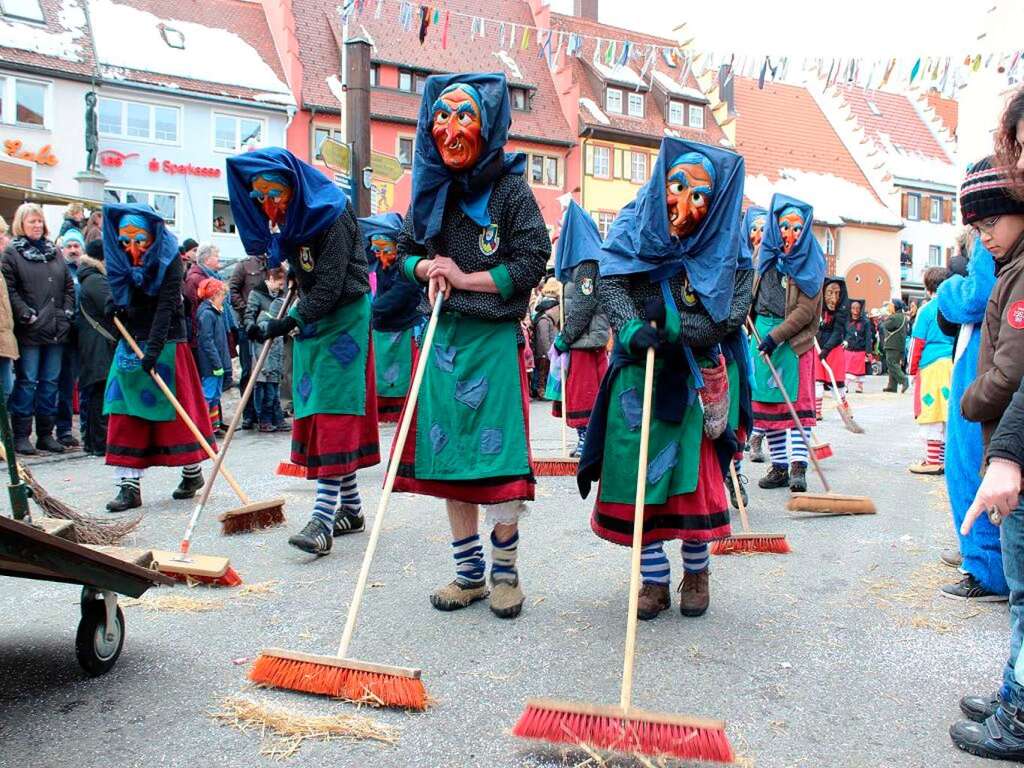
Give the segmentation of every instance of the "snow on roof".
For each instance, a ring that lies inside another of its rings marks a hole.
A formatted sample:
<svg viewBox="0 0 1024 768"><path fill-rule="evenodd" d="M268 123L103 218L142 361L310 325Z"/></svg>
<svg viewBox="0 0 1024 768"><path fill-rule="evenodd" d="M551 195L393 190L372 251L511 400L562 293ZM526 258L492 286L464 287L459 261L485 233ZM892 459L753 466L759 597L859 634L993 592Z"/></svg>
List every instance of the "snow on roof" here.
<svg viewBox="0 0 1024 768"><path fill-rule="evenodd" d="M588 111L595 120L605 125L610 125L611 122L607 115L605 115L596 103L588 98L584 97L579 100L581 105Z"/></svg>
<svg viewBox="0 0 1024 768"><path fill-rule="evenodd" d="M599 62L592 62L592 65L599 74L607 81L611 81L624 84L639 89L647 89L648 86L644 79L630 67L627 65L617 65L614 67L608 67Z"/></svg>
<svg viewBox="0 0 1024 768"><path fill-rule="evenodd" d="M83 8L74 0L62 0L57 22L67 31L55 32L47 28L17 21L13 22L0 15L0 47L4 47L33 52L73 62L82 62L81 50L78 42L84 33L86 18Z"/></svg>
<svg viewBox="0 0 1024 768"><path fill-rule="evenodd" d="M773 182L765 175L747 176L745 180L744 194L756 204L767 208L773 193L782 192L813 205L815 221L832 226L840 226L846 223L858 223L902 227L902 220L875 197L870 189L830 174L808 172L792 169L781 169L779 181Z"/></svg>
<svg viewBox="0 0 1024 768"><path fill-rule="evenodd" d="M237 35L224 29L214 28L191 22L159 18L154 14L107 0L88 0L97 57L102 65L252 89L267 93L290 93L288 88L254 48ZM162 38L160 24L182 33L185 48L173 48Z"/></svg>
<svg viewBox="0 0 1024 768"><path fill-rule="evenodd" d="M878 139L887 158L886 169L895 177L901 179L942 185L958 188L960 181L960 174L954 164L935 157L927 156L919 152L907 150L894 144L889 135L879 132Z"/></svg>
<svg viewBox="0 0 1024 768"><path fill-rule="evenodd" d="M294 98L291 94L281 93L257 93L252 97L257 101L269 103L280 104L288 106L295 106L295 102Z"/></svg>
<svg viewBox="0 0 1024 768"><path fill-rule="evenodd" d="M676 96L701 103L709 103L707 97L697 89L687 87L682 85L667 74L656 69L653 74L654 78L669 95Z"/></svg>

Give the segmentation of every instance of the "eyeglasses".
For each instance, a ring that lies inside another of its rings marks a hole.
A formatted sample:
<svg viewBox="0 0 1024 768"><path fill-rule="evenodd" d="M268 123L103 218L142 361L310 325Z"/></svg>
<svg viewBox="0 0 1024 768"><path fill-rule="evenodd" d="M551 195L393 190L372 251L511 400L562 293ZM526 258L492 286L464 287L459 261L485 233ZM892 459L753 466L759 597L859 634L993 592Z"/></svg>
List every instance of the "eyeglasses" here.
<svg viewBox="0 0 1024 768"><path fill-rule="evenodd" d="M991 235L995 227L1001 218L1001 216L997 215L976 222L972 225L975 230L985 234Z"/></svg>

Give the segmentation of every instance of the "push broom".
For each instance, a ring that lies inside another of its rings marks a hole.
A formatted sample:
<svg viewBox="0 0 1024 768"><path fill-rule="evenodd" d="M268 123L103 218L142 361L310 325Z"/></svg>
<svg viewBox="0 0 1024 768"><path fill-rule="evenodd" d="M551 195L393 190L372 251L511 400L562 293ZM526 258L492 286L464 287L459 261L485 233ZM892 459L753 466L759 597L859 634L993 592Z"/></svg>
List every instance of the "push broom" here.
<svg viewBox="0 0 1024 768"><path fill-rule="evenodd" d="M739 510L743 532L713 542L710 550L713 555L724 555L746 553L787 554L791 552L784 533L751 533L746 507L741 491L735 465L730 461L729 465L731 480Z"/></svg>
<svg viewBox="0 0 1024 768"><path fill-rule="evenodd" d="M814 451L809 451L809 456L825 492L817 494L805 492L792 494L787 506L790 511L799 511L837 515L873 514L877 511L874 503L869 497L852 495L834 494L831 490ZM779 375L768 354L761 353L786 404L794 424L800 431L806 445L810 445L808 432L801 423L793 403ZM747 324L760 344L760 340L748 317Z"/></svg>
<svg viewBox="0 0 1024 768"><path fill-rule="evenodd" d="M443 298L440 291L435 299L429 322L424 335L409 393L392 450L384 484L338 649L335 656L316 655L275 648L264 649L249 671L249 679L258 684L398 708L423 711L427 705L427 697L419 669L382 665L346 657L354 631L358 613L383 525L384 516L394 485L410 427L415 414L419 393L429 359Z"/></svg>
<svg viewBox="0 0 1024 768"><path fill-rule="evenodd" d="M194 555L189 554L187 540L179 552L153 550L152 567L174 578L184 581L194 581L223 586L237 586L243 582L226 557ZM153 370L150 375L184 424L215 465L215 474L218 470L225 478L243 504L249 504L248 499L226 467L217 463L217 456L203 435L157 371ZM145 356L133 337L117 316L112 319L116 327L137 357L141 359Z"/></svg>
<svg viewBox="0 0 1024 768"><path fill-rule="evenodd" d="M623 671L619 706L544 699L530 700L513 731L515 736L557 743L581 744L628 754L666 755L680 758L732 762L733 755L723 721L640 710L632 707L632 689L641 570L641 556L654 371L654 349L648 348L646 358L645 374L632 545L630 582Z"/></svg>
<svg viewBox="0 0 1024 768"><path fill-rule="evenodd" d="M559 356L560 373L561 436L561 457L556 459L540 459L533 462L535 476L574 476L578 470L579 460L570 457L567 446L567 408L566 385L566 369L563 354ZM559 299L560 327L564 330L565 324L564 296L560 290Z"/></svg>
<svg viewBox="0 0 1024 768"><path fill-rule="evenodd" d="M864 430L855 420L852 413L852 409L848 402L844 392L840 392L832 369L825 359L821 358L821 349L816 338L815 338L815 348L820 357L822 366L828 374L832 385L832 394L836 402L837 410L847 430L855 434L863 434Z"/></svg>

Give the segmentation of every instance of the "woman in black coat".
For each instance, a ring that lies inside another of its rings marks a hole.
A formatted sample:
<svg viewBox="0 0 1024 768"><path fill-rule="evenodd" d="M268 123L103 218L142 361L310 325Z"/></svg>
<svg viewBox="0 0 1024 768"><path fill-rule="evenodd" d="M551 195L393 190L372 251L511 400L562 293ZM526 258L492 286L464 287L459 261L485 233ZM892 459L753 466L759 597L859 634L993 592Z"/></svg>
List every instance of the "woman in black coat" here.
<svg viewBox="0 0 1024 768"><path fill-rule="evenodd" d="M102 240L96 239L89 243L79 263L80 306L77 321L80 365L79 386L83 393L87 393L85 411L81 417L85 452L99 456L105 455L107 418L103 415L104 395L107 376L113 359L117 336L116 331L106 319L106 307L111 294L106 275Z"/></svg>
<svg viewBox="0 0 1024 768"><path fill-rule="evenodd" d="M61 454L65 449L53 436L57 404L58 378L60 373L63 345L69 336L75 305L73 280L64 260L49 237L41 207L26 202L17 209L13 223L14 238L3 252L1 268L6 282L15 320L15 331L21 354L15 365L16 381L9 403L15 437L16 453L33 455L38 449ZM35 416L37 441L34 448L30 441L33 415Z"/></svg>

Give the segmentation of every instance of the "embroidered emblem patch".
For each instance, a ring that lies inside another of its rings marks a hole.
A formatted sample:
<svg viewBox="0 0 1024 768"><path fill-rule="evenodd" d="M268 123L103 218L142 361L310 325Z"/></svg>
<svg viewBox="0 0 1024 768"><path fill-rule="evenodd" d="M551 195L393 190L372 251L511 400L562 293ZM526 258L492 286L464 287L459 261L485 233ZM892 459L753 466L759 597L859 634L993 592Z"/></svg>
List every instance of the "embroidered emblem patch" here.
<svg viewBox="0 0 1024 768"><path fill-rule="evenodd" d="M592 278L583 278L580 283L580 293L584 295L589 296L593 294L594 290L594 282Z"/></svg>
<svg viewBox="0 0 1024 768"><path fill-rule="evenodd" d="M479 239L479 248L482 254L488 256L492 255L498 250L500 242L499 234L497 225L491 224L482 230Z"/></svg>
<svg viewBox="0 0 1024 768"><path fill-rule="evenodd" d="M697 296L692 290L688 277L687 276L684 280L682 295L684 304L688 307L692 307L696 305L697 301Z"/></svg>
<svg viewBox="0 0 1024 768"><path fill-rule="evenodd" d="M302 271L309 272L313 271L315 264L310 248L304 246L299 248L299 260Z"/></svg>
<svg viewBox="0 0 1024 768"><path fill-rule="evenodd" d="M1007 312L1007 321L1012 328L1019 330L1024 328L1024 301L1017 301L1009 306Z"/></svg>
<svg viewBox="0 0 1024 768"><path fill-rule="evenodd" d="M788 276L783 275L780 279L780 284L781 286L784 290L788 288Z"/></svg>

